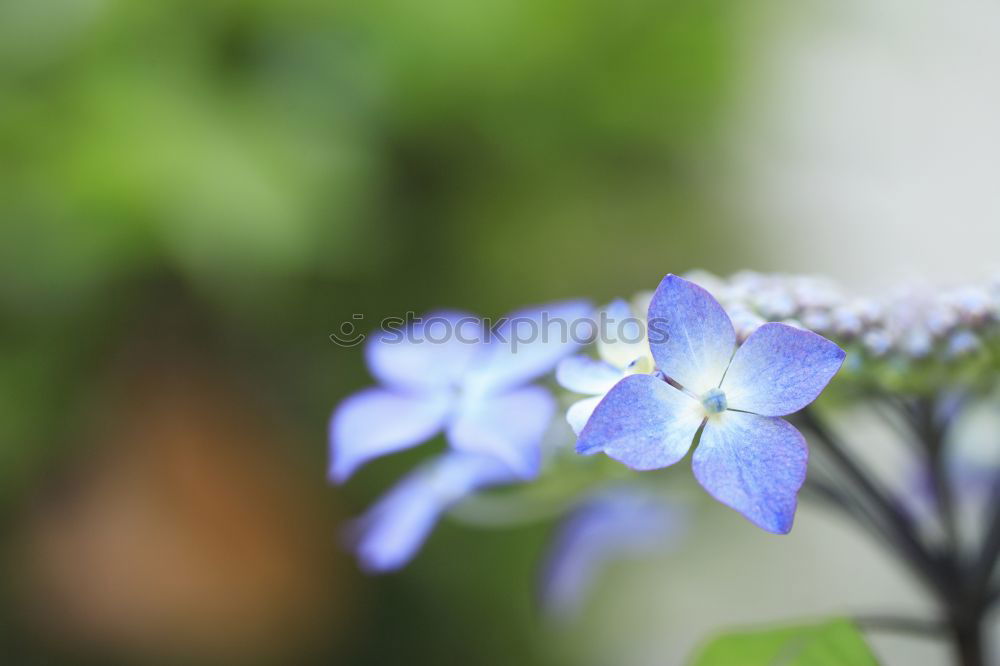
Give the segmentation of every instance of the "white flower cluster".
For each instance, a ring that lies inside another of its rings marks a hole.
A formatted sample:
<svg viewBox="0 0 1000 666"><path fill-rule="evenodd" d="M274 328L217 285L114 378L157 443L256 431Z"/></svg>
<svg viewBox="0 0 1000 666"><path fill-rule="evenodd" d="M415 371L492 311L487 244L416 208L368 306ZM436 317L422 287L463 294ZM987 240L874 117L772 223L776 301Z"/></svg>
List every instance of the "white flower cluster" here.
<svg viewBox="0 0 1000 666"><path fill-rule="evenodd" d="M913 360L937 355L947 358L960 357L979 349L985 339L1000 330L1000 276L990 281L935 290L914 286L896 289L878 298L852 296L830 279L814 276L759 273L745 270L723 279L700 270L684 276L708 290L726 308L742 341L764 322L777 321L808 329L845 344L858 343L871 357L885 357L894 353Z"/></svg>

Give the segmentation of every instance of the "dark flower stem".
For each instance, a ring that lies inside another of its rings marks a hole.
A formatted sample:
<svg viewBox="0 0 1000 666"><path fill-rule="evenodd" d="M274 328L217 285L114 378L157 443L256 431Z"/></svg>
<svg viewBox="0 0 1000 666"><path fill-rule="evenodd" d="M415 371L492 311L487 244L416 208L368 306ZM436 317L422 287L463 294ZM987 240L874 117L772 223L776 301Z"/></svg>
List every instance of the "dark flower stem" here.
<svg viewBox="0 0 1000 666"><path fill-rule="evenodd" d="M976 565L973 582L973 587L984 594L984 603L988 605L997 600L997 590L988 591L1000 554L1000 476L994 482L988 505L991 509L991 513L987 523L987 529Z"/></svg>
<svg viewBox="0 0 1000 666"><path fill-rule="evenodd" d="M944 622L920 618L891 615L857 615L853 619L857 626L866 631L877 631L904 634L931 640L939 640L943 638L948 638L950 626Z"/></svg>
<svg viewBox="0 0 1000 666"><path fill-rule="evenodd" d="M967 621L958 621L952 620L951 624L954 643L956 649L957 663L963 666L985 666L986 662L984 655L982 635L982 616L976 618L971 618Z"/></svg>
<svg viewBox="0 0 1000 666"><path fill-rule="evenodd" d="M948 543L954 546L960 542L956 523L952 490L945 457L945 440L947 423L941 423L936 419L937 406L933 400L928 398L921 398L904 407L909 413L915 439L921 445L928 459L935 500L942 526L946 534ZM950 554L957 557L957 551Z"/></svg>
<svg viewBox="0 0 1000 666"><path fill-rule="evenodd" d="M921 540L910 518L890 497L855 459L847 448L813 410L808 408L800 412L801 423L815 435L815 440L840 468L847 480L880 519L892 544L896 544L904 556L904 560L915 569L934 592L939 595L948 588L947 573L943 565Z"/></svg>
<svg viewBox="0 0 1000 666"><path fill-rule="evenodd" d="M798 420L812 442L832 460L840 474L844 489L824 479L812 484L813 496L825 499L882 539L932 592L940 605L945 631L935 634L950 637L959 666L986 666L982 634L985 615L1000 594L990 585L1000 552L1000 477L994 488L992 508L981 548L974 558L962 558L953 504L953 491L948 480L944 454L947 423L937 422L933 400L897 403L918 445L913 449L926 458L925 463L931 473L938 514L944 533L944 543L935 548L926 542L913 518L856 458L849 449L815 411L808 408L799 413Z"/></svg>

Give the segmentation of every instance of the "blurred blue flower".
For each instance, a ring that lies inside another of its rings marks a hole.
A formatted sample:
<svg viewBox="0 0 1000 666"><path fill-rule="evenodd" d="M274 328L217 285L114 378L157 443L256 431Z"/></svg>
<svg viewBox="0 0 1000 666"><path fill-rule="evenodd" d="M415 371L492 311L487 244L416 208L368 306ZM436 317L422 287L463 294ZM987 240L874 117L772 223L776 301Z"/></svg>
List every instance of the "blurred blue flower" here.
<svg viewBox="0 0 1000 666"><path fill-rule="evenodd" d="M699 482L715 499L736 510L763 530L786 534L792 527L799 489L804 481L808 454L805 441L796 428L779 417L801 409L813 401L841 367L846 354L835 344L812 332L777 323L762 324L737 350L735 328L719 303L703 288L670 274L659 285L650 304L648 323L651 353L665 379L652 375L633 375L620 380L597 407L577 441L577 452L587 455L602 452L636 470L651 470L675 464L687 454L700 428L701 436L693 457L693 472Z"/></svg>
<svg viewBox="0 0 1000 666"><path fill-rule="evenodd" d="M558 528L544 563L540 588L542 604L547 613L556 618L566 619L578 612L597 577L607 565L617 560L651 555L674 546L686 529L686 514L681 508L660 495L634 487L618 486L592 494L574 508Z"/></svg>
<svg viewBox="0 0 1000 666"><path fill-rule="evenodd" d="M648 373L653 371L654 365L650 354L644 325L645 313L639 318L634 316L632 310L624 300L617 299L604 309L601 319L603 330L597 342L598 359L583 354L572 356L561 360L556 370L556 381L563 387L576 393L591 396L573 403L566 412L566 419L576 434L580 433L596 407L610 389L622 378L631 374Z"/></svg>
<svg viewBox="0 0 1000 666"><path fill-rule="evenodd" d="M945 435L941 458L935 462L922 458L918 459L899 490L899 502L918 523L936 519L942 492L949 494L953 512L967 536L978 538L1000 481L1000 451L995 444L996 434L1000 428L1000 414L991 400L977 400L974 394L966 391L941 391L932 412L937 425ZM938 472L943 478L935 474L934 464L940 465Z"/></svg>
<svg viewBox="0 0 1000 666"><path fill-rule="evenodd" d="M991 498L1000 475L1000 468L995 461L987 463L952 457L945 461L945 476L948 490L952 492L956 513L971 513L982 509ZM925 463L910 471L908 481L900 491L899 498L900 505L917 521L927 521L935 518L939 505L941 489L936 484L933 471Z"/></svg>
<svg viewBox="0 0 1000 666"><path fill-rule="evenodd" d="M524 384L551 370L561 358L579 345L567 331L572 322L591 317L589 304L575 300L513 313L492 331L471 315L444 311L415 321L408 329L379 331L366 346L367 365L383 386L366 389L345 399L334 412L330 425L331 459L329 474L334 482L343 482L360 466L373 458L415 446L445 429L449 444L456 451L488 455L506 464L518 477L529 478L537 473L540 462L539 443L550 422L555 404L548 390Z"/></svg>
<svg viewBox="0 0 1000 666"><path fill-rule="evenodd" d="M474 491L493 485L514 481L518 478L507 465L488 455L448 452L418 467L374 504L366 513L349 527L348 536L363 568L370 572L385 572L397 569L408 563L420 548L443 513L451 506Z"/></svg>

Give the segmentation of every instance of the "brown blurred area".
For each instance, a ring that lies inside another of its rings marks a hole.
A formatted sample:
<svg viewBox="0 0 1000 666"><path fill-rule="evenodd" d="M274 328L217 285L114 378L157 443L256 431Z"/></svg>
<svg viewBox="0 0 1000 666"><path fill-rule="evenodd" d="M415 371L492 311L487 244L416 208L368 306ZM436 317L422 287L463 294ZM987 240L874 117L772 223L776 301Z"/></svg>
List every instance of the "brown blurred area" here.
<svg viewBox="0 0 1000 666"><path fill-rule="evenodd" d="M145 330L124 344L90 392L92 407L70 455L26 503L17 525L21 544L15 556L19 593L31 632L57 652L119 658L131 663L304 663L335 655L342 647L358 601L353 570L336 544L338 512L331 507L320 472L306 471L291 452L303 448L292 431L246 385L191 344L159 334L147 339Z"/></svg>

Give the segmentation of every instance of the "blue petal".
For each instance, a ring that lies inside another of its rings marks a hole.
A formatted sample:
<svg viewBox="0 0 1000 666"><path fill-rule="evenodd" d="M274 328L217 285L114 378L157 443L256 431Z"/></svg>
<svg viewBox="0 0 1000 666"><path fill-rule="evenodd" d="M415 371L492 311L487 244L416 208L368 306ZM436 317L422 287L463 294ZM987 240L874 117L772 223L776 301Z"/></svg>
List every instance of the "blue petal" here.
<svg viewBox="0 0 1000 666"><path fill-rule="evenodd" d="M556 369L556 380L562 387L574 392L587 395L603 394L610 390L623 376L623 371L603 361L584 355L575 355L561 360Z"/></svg>
<svg viewBox="0 0 1000 666"><path fill-rule="evenodd" d="M488 345L471 370L466 383L467 388L477 393L498 392L522 385L552 370L560 360L577 349L583 344L592 340L595 332L592 307L585 300L555 303L512 313L491 334Z"/></svg>
<svg viewBox="0 0 1000 666"><path fill-rule="evenodd" d="M603 399L604 395L599 395L580 400L570 405L566 413L566 418L567 422L571 427L575 434L579 435L586 425L598 405Z"/></svg>
<svg viewBox="0 0 1000 666"><path fill-rule="evenodd" d="M794 412L813 402L844 363L845 352L836 345L818 334L779 323L768 323L758 328L737 351L722 384L730 408L770 416L780 416Z"/></svg>
<svg viewBox="0 0 1000 666"><path fill-rule="evenodd" d="M547 612L557 616L565 617L577 613L601 570L613 560L648 555L667 548L674 544L685 528L684 512L661 496L629 487L620 487L597 493L578 505L563 522L557 532L544 566L541 583L541 597Z"/></svg>
<svg viewBox="0 0 1000 666"><path fill-rule="evenodd" d="M704 488L718 501L738 511L754 524L769 532L783 534L791 530L797 502L797 493L805 480L808 455L806 444L798 430L781 418L731 411L726 411L708 420L693 456L693 473Z"/></svg>
<svg viewBox="0 0 1000 666"><path fill-rule="evenodd" d="M408 327L377 331L368 341L365 351L370 370L379 381L387 386L410 392L432 390L457 384L472 364L473 358L483 350L483 330L481 320L467 313L444 311L426 314Z"/></svg>
<svg viewBox="0 0 1000 666"><path fill-rule="evenodd" d="M369 572L384 572L397 569L408 563L420 548L445 510L477 489L511 480L510 471L492 459L479 456L451 453L437 459L413 472L385 495L362 517L348 529L362 567Z"/></svg>
<svg viewBox="0 0 1000 666"><path fill-rule="evenodd" d="M652 354L659 369L686 389L697 395L719 386L735 348L736 335L730 319L719 303L703 288L674 275L666 275L653 295L648 314L648 335Z"/></svg>
<svg viewBox="0 0 1000 666"><path fill-rule="evenodd" d="M455 401L446 393L434 393L423 395L408 395L375 388L362 391L347 398L334 411L329 428L331 455L329 478L335 482L343 482L362 464L379 456L405 449L429 439L442 428Z"/></svg>
<svg viewBox="0 0 1000 666"><path fill-rule="evenodd" d="M551 422L555 411L555 402L548 390L535 386L525 388L464 403L448 428L448 439L453 448L460 451L491 456L507 465L510 470L521 478L527 479L535 477L539 470L541 458L541 441Z"/></svg>
<svg viewBox="0 0 1000 666"><path fill-rule="evenodd" d="M577 443L577 452L584 454L603 452L612 458L634 469L643 470L662 468L676 463L686 454L704 417L703 409L699 403L680 391L651 375L632 375L620 381L599 404L583 430Z"/></svg>

